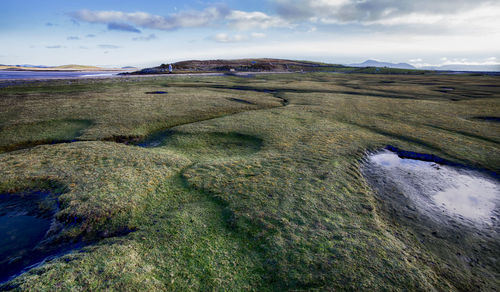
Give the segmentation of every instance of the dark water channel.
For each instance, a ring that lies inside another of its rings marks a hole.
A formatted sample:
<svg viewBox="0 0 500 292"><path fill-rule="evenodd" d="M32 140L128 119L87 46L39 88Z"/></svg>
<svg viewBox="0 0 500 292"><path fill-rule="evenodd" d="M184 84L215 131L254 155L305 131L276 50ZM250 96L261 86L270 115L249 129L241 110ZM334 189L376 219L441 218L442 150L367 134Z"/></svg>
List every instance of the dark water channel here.
<svg viewBox="0 0 500 292"><path fill-rule="evenodd" d="M154 94L152 95L158 94L156 95L168 94L168 92L164 91L153 91L149 92L146 92L146 94Z"/></svg>
<svg viewBox="0 0 500 292"><path fill-rule="evenodd" d="M0 283L4 282L28 269L52 255L59 252L50 248L46 245L51 234L58 231L58 225L54 219L54 215L57 210L57 196L49 192L33 191L29 192L10 194L0 194Z"/></svg>

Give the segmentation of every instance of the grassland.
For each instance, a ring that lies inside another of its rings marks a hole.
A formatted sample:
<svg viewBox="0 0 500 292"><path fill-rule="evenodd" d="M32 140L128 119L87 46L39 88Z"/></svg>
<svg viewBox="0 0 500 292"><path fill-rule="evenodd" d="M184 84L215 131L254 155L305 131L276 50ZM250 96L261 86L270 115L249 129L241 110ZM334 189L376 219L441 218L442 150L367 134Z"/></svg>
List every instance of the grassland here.
<svg viewBox="0 0 500 292"><path fill-rule="evenodd" d="M500 124L475 117L498 117L500 110L500 78L491 76L391 75L308 73L257 76L253 78L229 77L159 77L149 78L42 82L0 88L0 193L31 189L63 188L57 219L66 226L58 236L62 241L82 241L88 244L82 251L62 256L11 281L4 288L35 291L70 290L79 291L112 290L142 291L147 290L333 290L448 291L495 290L500 284L499 266L468 265L447 249L435 249L437 239L420 242L412 230L394 220L361 175L360 163L367 152L390 144L407 150L434 154L450 160L496 172L500 171ZM134 145L151 134L161 141L155 147L145 148ZM145 94L165 90L168 94Z"/></svg>

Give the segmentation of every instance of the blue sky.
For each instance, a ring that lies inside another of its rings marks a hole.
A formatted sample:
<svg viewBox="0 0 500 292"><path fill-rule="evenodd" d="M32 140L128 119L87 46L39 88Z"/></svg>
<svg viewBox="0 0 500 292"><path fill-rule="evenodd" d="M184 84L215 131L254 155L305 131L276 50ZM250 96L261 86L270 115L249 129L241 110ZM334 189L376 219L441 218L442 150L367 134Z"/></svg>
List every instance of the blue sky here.
<svg viewBox="0 0 500 292"><path fill-rule="evenodd" d="M36 0L1 0L0 5L0 64L42 64L46 65L81 64L108 66L148 66L188 59L268 57L315 60L336 63L352 63L373 59L395 62L407 62L417 66L456 64L500 64L500 1L484 0L269 0L237 1L233 0L207 1L93 0Z"/></svg>

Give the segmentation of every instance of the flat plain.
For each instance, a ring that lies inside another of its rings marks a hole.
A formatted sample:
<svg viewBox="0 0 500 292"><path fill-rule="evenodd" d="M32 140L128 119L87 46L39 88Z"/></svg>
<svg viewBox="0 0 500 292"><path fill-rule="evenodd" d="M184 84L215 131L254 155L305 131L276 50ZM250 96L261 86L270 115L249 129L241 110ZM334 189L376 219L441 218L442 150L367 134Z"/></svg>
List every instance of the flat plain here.
<svg viewBox="0 0 500 292"><path fill-rule="evenodd" d="M60 246L79 245L78 249L60 255L3 284L2 289L41 291L67 290L76 291L115 290L126 291L165 290L255 291L290 290L478 291L493 291L500 286L500 238L497 233L456 241L444 230L423 228L379 198L363 176L361 166L367 154L390 145L409 151L432 154L452 162L496 174L500 171L500 77L481 75L406 75L308 73L304 74L271 74L248 76L178 76L37 82L0 87L0 195L14 195L29 191L42 191L57 194L54 222L59 226L46 239L50 244Z"/></svg>

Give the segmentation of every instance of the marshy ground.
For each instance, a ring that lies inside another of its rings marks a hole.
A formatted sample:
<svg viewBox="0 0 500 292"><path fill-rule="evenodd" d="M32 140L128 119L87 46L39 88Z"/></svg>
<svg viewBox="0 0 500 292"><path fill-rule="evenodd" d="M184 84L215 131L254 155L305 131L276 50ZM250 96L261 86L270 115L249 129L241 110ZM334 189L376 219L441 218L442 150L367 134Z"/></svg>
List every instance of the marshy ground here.
<svg viewBox="0 0 500 292"><path fill-rule="evenodd" d="M489 232L472 226L429 219L419 206L400 199L406 194L404 190L385 191L375 185L363 169L367 156L390 145L409 151L428 154L493 175L490 180L498 185L500 166L500 77L461 75L386 75L310 73L300 74L256 75L250 79L233 76L204 76L132 78L38 82L0 87L0 193L3 198L24 193L57 193L57 208L52 216L60 227L51 237L51 243L80 243L83 248L49 261L3 284L2 289L35 290L253 290L461 290L496 290L500 285L500 238L494 228Z"/></svg>

